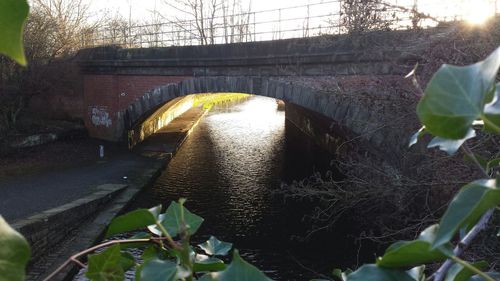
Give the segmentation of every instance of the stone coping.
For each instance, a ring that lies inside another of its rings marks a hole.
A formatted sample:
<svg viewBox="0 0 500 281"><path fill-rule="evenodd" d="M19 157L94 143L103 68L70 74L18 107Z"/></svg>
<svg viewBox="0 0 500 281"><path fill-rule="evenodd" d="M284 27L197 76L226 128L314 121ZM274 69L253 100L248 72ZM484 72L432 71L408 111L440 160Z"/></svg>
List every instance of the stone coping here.
<svg viewBox="0 0 500 281"><path fill-rule="evenodd" d="M127 187L127 185L119 184L105 184L96 187L96 191L89 195L58 207L50 209L13 223L12 227L21 233L27 240L31 246L32 256L31 262L35 262L50 249L66 238L68 234L75 228L79 226L79 222L83 221L92 215Z"/></svg>

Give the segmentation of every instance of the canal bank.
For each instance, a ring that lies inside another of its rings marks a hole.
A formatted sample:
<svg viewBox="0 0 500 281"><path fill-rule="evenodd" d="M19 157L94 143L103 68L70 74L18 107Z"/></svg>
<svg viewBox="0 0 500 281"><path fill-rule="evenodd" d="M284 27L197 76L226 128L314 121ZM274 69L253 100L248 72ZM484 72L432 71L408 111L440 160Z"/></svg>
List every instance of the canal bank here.
<svg viewBox="0 0 500 281"><path fill-rule="evenodd" d="M93 245L102 240L104 231L109 223L114 217L123 212L142 190L151 185L162 172L180 146L207 111L201 105L188 110L170 122L169 126L158 133L163 136L162 143L157 142L153 135L148 142L137 147L134 152L129 155L126 162L135 162L124 173L120 181L111 180L108 184L101 184L95 187L95 192L47 210L40 210L39 214L15 221L12 225L27 238L31 246L34 259L29 263L27 280L42 280L61 265L72 255ZM71 263L52 280L70 280L78 271L79 267ZM101 165L106 163L97 163L97 167L92 173L106 174L110 172ZM113 156L109 156L104 162L110 164L119 160Z"/></svg>
<svg viewBox="0 0 500 281"><path fill-rule="evenodd" d="M147 157L163 160L171 160L175 154L199 122L208 111L201 106L197 106L189 109L174 119L166 126L158 130L143 141L135 146L133 150L134 152Z"/></svg>

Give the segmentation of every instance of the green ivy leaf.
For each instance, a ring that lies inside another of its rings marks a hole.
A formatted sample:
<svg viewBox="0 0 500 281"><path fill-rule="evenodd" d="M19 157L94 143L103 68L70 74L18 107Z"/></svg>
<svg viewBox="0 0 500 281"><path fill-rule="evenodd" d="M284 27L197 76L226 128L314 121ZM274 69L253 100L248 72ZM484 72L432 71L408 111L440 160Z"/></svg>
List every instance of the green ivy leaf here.
<svg viewBox="0 0 500 281"><path fill-rule="evenodd" d="M449 270L444 280L445 281L466 281L470 279L474 274L475 273L466 268L463 265L455 263ZM488 263L484 261L480 261L482 262L478 262L471 264L475 267L481 270L483 270L488 267Z"/></svg>
<svg viewBox="0 0 500 281"><path fill-rule="evenodd" d="M383 256L377 260L377 265L382 267L393 268L416 266L427 263L444 260L447 258L447 254L452 252L451 246L447 245L438 249L432 249L432 245L439 227L437 224L431 226L424 230L416 240L410 241L402 241L392 244L386 251Z"/></svg>
<svg viewBox="0 0 500 281"><path fill-rule="evenodd" d="M148 226L156 223L159 213L161 210L161 205L150 209L139 209L117 217L113 219L107 230L106 237L109 237L117 234L135 230L144 228Z"/></svg>
<svg viewBox="0 0 500 281"><path fill-rule="evenodd" d="M177 280L177 265L174 263L168 260L153 259L145 261L137 270L136 273L136 281L173 281Z"/></svg>
<svg viewBox="0 0 500 281"><path fill-rule="evenodd" d="M461 189L451 202L441 220L440 225L433 244L433 248L439 247L449 242L458 230L464 228L468 231L488 209L492 208L500 204L500 188L497 187L496 180L493 179L489 180L479 180L468 184Z"/></svg>
<svg viewBox="0 0 500 281"><path fill-rule="evenodd" d="M500 273L496 272L487 272L486 274L491 277L497 280L500 279ZM466 281L484 281L486 280L482 277L478 275L476 275L474 276L468 280Z"/></svg>
<svg viewBox="0 0 500 281"><path fill-rule="evenodd" d="M217 258L211 257L204 255L197 254L196 256L195 254L195 260L193 268L194 272L203 272L216 271L220 271L225 270L226 266L223 261Z"/></svg>
<svg viewBox="0 0 500 281"><path fill-rule="evenodd" d="M268 281L272 280L259 270L255 267L242 259L239 255L238 251L236 249L233 254L233 259L230 265L224 270L219 272L209 273L202 276L198 281L236 281L234 280L243 281Z"/></svg>
<svg viewBox="0 0 500 281"><path fill-rule="evenodd" d="M347 281L415 281L408 273L403 270L392 269L380 267L374 264L365 264L355 271L347 276Z"/></svg>
<svg viewBox="0 0 500 281"><path fill-rule="evenodd" d="M490 103L485 106L484 111L484 115L483 119L486 118L485 123L485 130L491 132L495 133L500 134L499 130L500 126L500 83L497 83L493 99ZM496 127L497 129L494 128Z"/></svg>
<svg viewBox="0 0 500 281"><path fill-rule="evenodd" d="M156 246L149 246L151 247L147 247L143 252L141 256L142 260L145 261L156 259L158 258L159 252Z"/></svg>
<svg viewBox="0 0 500 281"><path fill-rule="evenodd" d="M28 243L22 235L9 226L9 224L0 215L0 281L25 281L25 268L30 257L30 248Z"/></svg>
<svg viewBox="0 0 500 281"><path fill-rule="evenodd" d="M116 244L97 254L89 255L88 261L89 259L88 269L86 273L86 277L93 281L123 281L124 277L124 270L122 266L123 262L119 244Z"/></svg>
<svg viewBox="0 0 500 281"><path fill-rule="evenodd" d="M169 233L173 237L180 233L183 225L181 218L181 206L184 213L184 223L186 226L190 235L193 235L199 228L204 220L204 219L192 213L180 204L176 202L172 201L165 213L159 216L159 220ZM149 230L160 236L161 232L156 225L149 225Z"/></svg>
<svg viewBox="0 0 500 281"><path fill-rule="evenodd" d="M483 61L467 66L462 67L444 64L434 75L428 84L425 93L417 107L417 113L419 118L422 123L430 133L436 136L448 139L461 139L465 137L474 121L482 115L484 106L487 100L487 94L493 86L500 64L500 47Z"/></svg>
<svg viewBox="0 0 500 281"><path fill-rule="evenodd" d="M209 255L216 255L223 256L227 255L232 248L232 243L225 242L218 240L216 237L212 236L204 243L197 245L202 249Z"/></svg>
<svg viewBox="0 0 500 281"><path fill-rule="evenodd" d="M131 253L127 252L121 252L120 263L120 265L124 271L126 271L135 266L135 261L134 257Z"/></svg>
<svg viewBox="0 0 500 281"><path fill-rule="evenodd" d="M22 41L24 25L29 12L29 7L26 0L2 0L0 3L0 52L10 57L22 65L26 65L27 63L24 52Z"/></svg>
<svg viewBox="0 0 500 281"><path fill-rule="evenodd" d="M461 139L458 140L442 138L443 137L437 137L433 138L431 142L427 145L428 148L439 147L439 149L446 152L447 154L452 155L469 139L473 138L477 135L473 129L469 129L469 131L465 137Z"/></svg>

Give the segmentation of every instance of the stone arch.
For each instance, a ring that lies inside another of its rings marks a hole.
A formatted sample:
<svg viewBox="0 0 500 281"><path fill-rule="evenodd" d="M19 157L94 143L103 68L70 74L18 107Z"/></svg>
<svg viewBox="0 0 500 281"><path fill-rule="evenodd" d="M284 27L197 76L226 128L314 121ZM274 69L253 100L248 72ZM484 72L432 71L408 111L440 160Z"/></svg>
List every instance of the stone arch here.
<svg viewBox="0 0 500 281"><path fill-rule="evenodd" d="M177 83L172 83L155 88L133 102L124 111L119 114L123 116L123 124L122 133L127 129L132 127L161 106L173 99L193 94L229 92L245 93L274 98L300 106L330 119L340 127L347 129L353 136L358 136L373 148L383 153L390 151L394 152L395 146L400 146L400 136L396 136L394 131L390 131L385 128L380 129L380 117L367 106L357 102L352 98L346 98L346 95L339 94L340 89L327 88L321 81L310 80L310 81L294 77L286 78L248 77L200 77L187 79Z"/></svg>
<svg viewBox="0 0 500 281"><path fill-rule="evenodd" d="M251 77L203 77L184 80L178 83L172 83L158 87L146 93L129 104L124 113L125 128L130 128L160 106L175 98L195 94L229 92L245 93L279 99L301 106L335 120L335 112L331 110L338 107L334 95L318 91L301 83L291 82L293 81L269 78Z"/></svg>

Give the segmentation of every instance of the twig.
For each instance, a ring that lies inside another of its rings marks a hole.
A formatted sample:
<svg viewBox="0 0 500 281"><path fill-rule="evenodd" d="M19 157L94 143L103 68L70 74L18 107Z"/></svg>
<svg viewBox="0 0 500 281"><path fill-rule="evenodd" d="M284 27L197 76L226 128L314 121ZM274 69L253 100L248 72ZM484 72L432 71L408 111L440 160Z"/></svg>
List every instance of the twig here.
<svg viewBox="0 0 500 281"><path fill-rule="evenodd" d="M156 222L156 224L161 231L167 241L173 249L176 249L179 250L183 248L181 247L174 241L169 233L166 229L160 222Z"/></svg>
<svg viewBox="0 0 500 281"><path fill-rule="evenodd" d="M453 258L457 259L483 229L485 229L494 211L494 208L486 212L479 221L459 243L455 248L453 252L454 256L450 259L446 260L443 264L434 274L429 277L429 281L433 276L435 281L442 281L450 268L454 262ZM471 158L483 175L489 178L489 175L472 152L466 142L461 147L465 154L466 154Z"/></svg>
<svg viewBox="0 0 500 281"><path fill-rule="evenodd" d="M411 78L412 83L414 86L418 91L419 96L422 97L424 96L424 91L423 91L417 78L416 71L419 65L420 64L416 63L413 69L404 77L407 78Z"/></svg>
<svg viewBox="0 0 500 281"><path fill-rule="evenodd" d="M289 252L290 253L288 253L291 259L298 265L302 268L316 275L322 277L320 278L324 278L328 280L331 280L331 277L327 276L312 269L304 265L296 258Z"/></svg>
<svg viewBox="0 0 500 281"><path fill-rule="evenodd" d="M467 144L468 143L464 143L461 148L467 156L471 158L483 175L489 178L490 176L484 168L480 163L476 157L470 149Z"/></svg>
<svg viewBox="0 0 500 281"><path fill-rule="evenodd" d="M495 209L491 209L485 213L480 220L459 243L454 249L453 253L455 257L459 257L481 231L485 229ZM428 278L428 280L438 281L442 281L450 268L454 263L451 259L447 259L443 264L435 273Z"/></svg>
<svg viewBox="0 0 500 281"><path fill-rule="evenodd" d="M457 263L460 264L471 271L479 275L488 281L495 281L495 280L474 266L463 260L455 256L454 256L450 258Z"/></svg>
<svg viewBox="0 0 500 281"><path fill-rule="evenodd" d="M75 258L70 257L72 258L69 259L80 266L80 267L85 268L86 268L86 265L81 262Z"/></svg>

